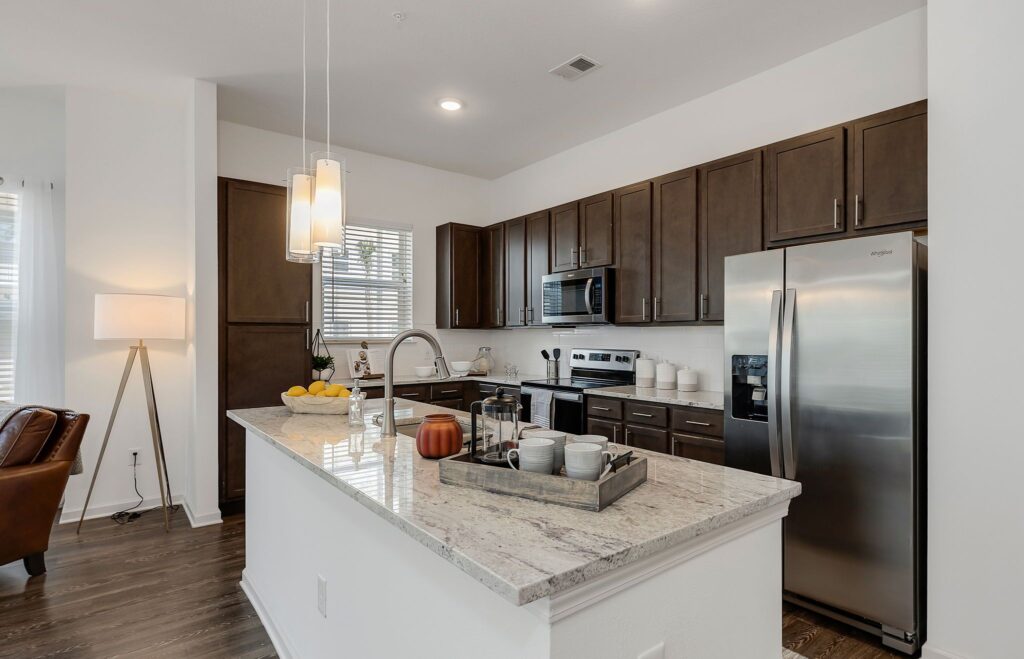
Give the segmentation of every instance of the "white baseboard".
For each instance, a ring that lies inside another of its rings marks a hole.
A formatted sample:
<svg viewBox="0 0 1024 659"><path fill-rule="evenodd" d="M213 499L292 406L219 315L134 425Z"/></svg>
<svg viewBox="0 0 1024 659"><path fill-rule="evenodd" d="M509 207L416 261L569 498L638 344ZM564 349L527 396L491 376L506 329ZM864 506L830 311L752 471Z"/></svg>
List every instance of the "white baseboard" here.
<svg viewBox="0 0 1024 659"><path fill-rule="evenodd" d="M251 581L247 576L246 572L243 568L240 586L252 605L274 647L275 651L281 659L290 659L297 656L285 637L275 625Z"/></svg>
<svg viewBox="0 0 1024 659"><path fill-rule="evenodd" d="M183 506L192 528L220 524L223 522L219 508L212 511L200 514L194 512L188 500L184 500Z"/></svg>
<svg viewBox="0 0 1024 659"><path fill-rule="evenodd" d="M97 506L90 504L85 519L95 519L109 516L133 506L137 500L127 501ZM82 508L70 509L64 507L61 512L59 523L64 524L78 521L82 511ZM161 507L161 500L157 497L144 499L138 507L133 509L136 513ZM182 504L184 499L182 495L176 493L172 498L172 504Z"/></svg>
<svg viewBox="0 0 1024 659"><path fill-rule="evenodd" d="M922 659L966 659L960 655L937 648L927 643L922 648Z"/></svg>

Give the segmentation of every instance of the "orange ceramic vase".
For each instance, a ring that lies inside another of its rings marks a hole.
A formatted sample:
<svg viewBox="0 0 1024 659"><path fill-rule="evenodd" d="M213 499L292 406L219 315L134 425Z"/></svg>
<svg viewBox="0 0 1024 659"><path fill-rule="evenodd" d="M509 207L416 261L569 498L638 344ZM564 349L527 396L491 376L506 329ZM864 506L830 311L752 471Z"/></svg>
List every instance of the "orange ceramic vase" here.
<svg viewBox="0 0 1024 659"><path fill-rule="evenodd" d="M459 453L463 447L463 430L453 414L430 414L425 416L416 436L416 446L418 451L423 458L437 459L447 457Z"/></svg>

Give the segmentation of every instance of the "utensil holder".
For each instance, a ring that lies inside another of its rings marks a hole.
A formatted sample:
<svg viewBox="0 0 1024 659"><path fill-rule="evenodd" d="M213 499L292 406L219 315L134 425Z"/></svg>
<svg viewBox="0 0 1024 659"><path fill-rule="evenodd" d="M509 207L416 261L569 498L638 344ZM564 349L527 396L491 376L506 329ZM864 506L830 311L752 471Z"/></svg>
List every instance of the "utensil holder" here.
<svg viewBox="0 0 1024 659"><path fill-rule="evenodd" d="M558 379L559 375L559 362L554 360L548 360L546 363L546 375L547 379Z"/></svg>

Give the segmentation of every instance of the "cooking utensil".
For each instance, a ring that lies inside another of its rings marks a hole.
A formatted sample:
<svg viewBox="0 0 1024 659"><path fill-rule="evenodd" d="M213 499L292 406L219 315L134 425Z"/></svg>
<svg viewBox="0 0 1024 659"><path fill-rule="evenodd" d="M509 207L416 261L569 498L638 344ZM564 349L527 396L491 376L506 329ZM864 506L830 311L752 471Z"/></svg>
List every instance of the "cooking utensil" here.
<svg viewBox="0 0 1024 659"><path fill-rule="evenodd" d="M560 360L561 350L561 349L556 347L553 351L553 357L556 361Z"/></svg>
<svg viewBox="0 0 1024 659"><path fill-rule="evenodd" d="M550 355L546 349L542 349L541 352L542 357L547 361L550 361Z"/></svg>

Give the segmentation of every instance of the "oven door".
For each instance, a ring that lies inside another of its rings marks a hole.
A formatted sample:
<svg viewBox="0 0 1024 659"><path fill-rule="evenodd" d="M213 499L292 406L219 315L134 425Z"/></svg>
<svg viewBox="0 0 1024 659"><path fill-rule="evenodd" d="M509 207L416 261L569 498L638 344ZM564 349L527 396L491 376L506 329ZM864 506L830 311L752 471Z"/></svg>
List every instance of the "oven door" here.
<svg viewBox="0 0 1024 659"><path fill-rule="evenodd" d="M524 409L523 420L548 428L572 434L584 434L585 416L582 393L559 390L551 391L551 398L549 403L545 402L546 409L536 411L533 406L539 388L523 386L521 393Z"/></svg>
<svg viewBox="0 0 1024 659"><path fill-rule="evenodd" d="M611 322L610 302L611 268L595 268L547 275L542 278L543 301L542 320L543 324L599 324Z"/></svg>

